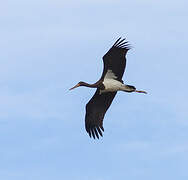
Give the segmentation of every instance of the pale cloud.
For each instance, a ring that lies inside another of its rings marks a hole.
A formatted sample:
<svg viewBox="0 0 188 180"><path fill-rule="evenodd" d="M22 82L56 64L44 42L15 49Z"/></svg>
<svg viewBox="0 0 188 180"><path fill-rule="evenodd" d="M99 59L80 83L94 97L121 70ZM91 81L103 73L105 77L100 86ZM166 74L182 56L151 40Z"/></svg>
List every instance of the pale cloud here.
<svg viewBox="0 0 188 180"><path fill-rule="evenodd" d="M182 179L178 171L186 178L187 174L186 166L188 149L187 138L188 107L187 100L187 53L187 1L163 1L135 0L127 2L121 0L115 1L99 0L88 1L84 0L74 1L62 1L58 0L50 1L41 0L28 1L20 0L16 1L8 0L2 2L0 7L1 37L0 46L1 50L0 73L0 135L1 151L0 178L6 180L17 178L21 180L30 177L36 179L90 179L97 180L118 179L159 179L164 178L164 169L166 174L165 179L171 179L173 173L173 179ZM146 96L119 93L115 99L105 118L105 135L98 141L92 141L87 135L84 128L85 105L93 94L94 90L81 88L69 93L68 89L80 80L93 82L99 78L102 72L102 57L119 36L126 37L134 48L128 53L127 69L124 77L124 81L148 92Z"/></svg>
<svg viewBox="0 0 188 180"><path fill-rule="evenodd" d="M188 145L186 141L178 142L170 142L168 143L164 141L163 142L155 141L134 141L123 144L119 144L114 147L113 151L117 151L117 153L127 153L125 154L132 152L132 153L147 154L147 156L143 156L144 159L155 159L162 158L173 157L182 156L182 157L188 153Z"/></svg>

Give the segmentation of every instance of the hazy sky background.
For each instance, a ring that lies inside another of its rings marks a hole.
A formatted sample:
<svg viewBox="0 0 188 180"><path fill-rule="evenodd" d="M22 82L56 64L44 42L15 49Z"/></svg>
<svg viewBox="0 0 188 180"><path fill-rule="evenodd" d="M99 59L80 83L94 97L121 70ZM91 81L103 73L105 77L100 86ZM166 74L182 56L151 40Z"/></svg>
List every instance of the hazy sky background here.
<svg viewBox="0 0 188 180"><path fill-rule="evenodd" d="M50 0L34 0L30 1L16 0L1 1L0 10L0 98L0 179L5 180L112 180L156 180L163 179L178 180L188 180L187 168L188 164L188 72L187 46L188 38L188 0L158 0L154 1L144 0L133 0L129 1L119 0L84 0L70 1ZM133 47L127 55L127 68L123 79L127 83L147 91L147 95L132 93L118 93L105 117L104 124L104 137L99 140L90 139L84 128L85 105L92 96L95 90L87 88L79 88L69 93L68 89L81 80L92 83L99 79L103 68L102 57L119 36L127 38Z"/></svg>

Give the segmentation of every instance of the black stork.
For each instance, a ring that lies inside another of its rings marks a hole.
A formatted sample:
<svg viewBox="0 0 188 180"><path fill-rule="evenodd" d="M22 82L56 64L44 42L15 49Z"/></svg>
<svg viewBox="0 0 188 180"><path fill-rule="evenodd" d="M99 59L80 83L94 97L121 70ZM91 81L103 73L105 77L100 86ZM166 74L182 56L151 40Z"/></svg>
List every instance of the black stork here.
<svg viewBox="0 0 188 180"><path fill-rule="evenodd" d="M114 44L111 48L103 57L104 69L101 77L100 80L93 84L89 84L85 82L80 82L70 89L71 90L80 86L84 86L92 88L97 88L97 89L94 95L87 104L86 107L85 124L85 128L90 137L94 137L93 138L97 137L99 140L99 135L103 137L102 131L104 131L103 125L103 121L105 114L112 102L117 92L117 91L132 92L142 93L146 93L145 91L141 91L136 89L134 86L128 85L123 83L122 76L123 76L126 64L126 57L125 57L130 47L127 41L124 39L119 38Z"/></svg>

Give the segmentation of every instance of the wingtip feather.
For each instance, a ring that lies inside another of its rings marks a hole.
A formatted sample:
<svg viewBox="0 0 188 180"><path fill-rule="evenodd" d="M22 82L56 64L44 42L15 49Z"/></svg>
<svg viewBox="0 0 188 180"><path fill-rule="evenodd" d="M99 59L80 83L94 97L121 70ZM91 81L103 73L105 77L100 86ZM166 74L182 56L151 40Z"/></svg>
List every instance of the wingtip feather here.
<svg viewBox="0 0 188 180"><path fill-rule="evenodd" d="M97 132L96 128L94 128L95 134L98 139L99 139L98 130Z"/></svg>
<svg viewBox="0 0 188 180"><path fill-rule="evenodd" d="M95 140L95 134L93 129L91 129L92 135Z"/></svg>
<svg viewBox="0 0 188 180"><path fill-rule="evenodd" d="M126 38L122 39L120 38L122 37L118 38L112 47L117 47L118 48L125 49L127 51L131 49L131 47L129 43L128 45L128 41L126 41L125 42Z"/></svg>
<svg viewBox="0 0 188 180"><path fill-rule="evenodd" d="M117 44L121 38L120 36L115 42L113 45L114 46L118 45Z"/></svg>

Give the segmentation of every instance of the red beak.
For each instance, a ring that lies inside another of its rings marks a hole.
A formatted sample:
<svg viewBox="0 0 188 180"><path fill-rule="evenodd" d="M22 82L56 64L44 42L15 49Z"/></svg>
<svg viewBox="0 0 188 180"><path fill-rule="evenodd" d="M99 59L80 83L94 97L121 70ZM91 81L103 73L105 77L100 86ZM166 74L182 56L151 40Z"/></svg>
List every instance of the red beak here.
<svg viewBox="0 0 188 180"><path fill-rule="evenodd" d="M68 90L72 90L80 86L80 84L78 84L73 87Z"/></svg>

